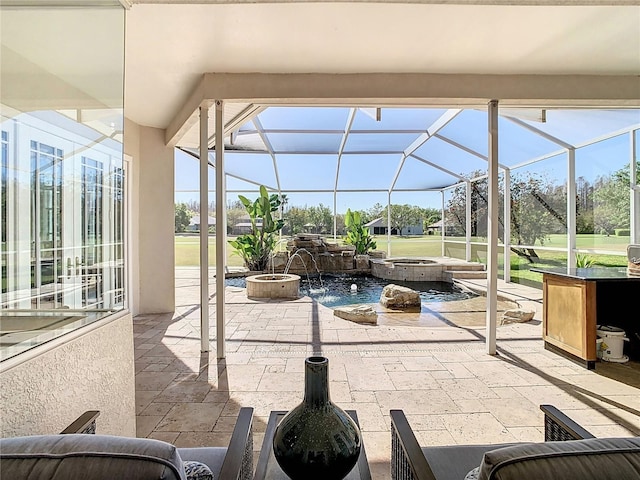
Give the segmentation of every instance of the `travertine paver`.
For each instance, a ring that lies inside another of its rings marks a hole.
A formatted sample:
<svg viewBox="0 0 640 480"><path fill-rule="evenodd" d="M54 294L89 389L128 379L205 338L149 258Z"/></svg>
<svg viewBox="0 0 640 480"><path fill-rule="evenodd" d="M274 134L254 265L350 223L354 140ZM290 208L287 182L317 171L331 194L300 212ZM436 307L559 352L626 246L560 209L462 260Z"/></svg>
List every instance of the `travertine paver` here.
<svg viewBox="0 0 640 480"><path fill-rule="evenodd" d="M537 312L532 322L498 327L498 356L486 355L483 312L464 312L468 319L475 314L477 327L460 328L441 322L423 322L421 327L391 323L375 326L359 325L334 317L332 311L307 299L261 302L246 299L245 290L230 286L226 292L226 358L218 361L215 349L215 302L210 305L210 336L212 352L201 354L198 269L176 270L176 313L138 316L134 319L136 390L138 436L154 438L184 446L226 445L241 405L255 407L254 425L256 461L270 410L290 410L302 400L305 357L318 353L329 357L331 397L340 407L357 410L374 480L388 480L390 451L389 409L404 409L421 445L432 445L543 440L543 419L538 405L548 403L558 406L597 436L627 436L640 434L640 375L628 365L614 366L625 371L627 383L588 370L543 348L541 337L541 292L498 283L503 290Z"/></svg>
<svg viewBox="0 0 640 480"><path fill-rule="evenodd" d="M443 420L446 430L450 433L453 438L455 443L505 443L515 441L515 439L505 427L490 413L455 413L444 416ZM473 438L473 442L467 440Z"/></svg>
<svg viewBox="0 0 640 480"><path fill-rule="evenodd" d="M211 432L222 411L224 404L208 403L176 403L164 417L160 423L156 426L155 430L160 431L187 431L194 432L198 431L207 432Z"/></svg>

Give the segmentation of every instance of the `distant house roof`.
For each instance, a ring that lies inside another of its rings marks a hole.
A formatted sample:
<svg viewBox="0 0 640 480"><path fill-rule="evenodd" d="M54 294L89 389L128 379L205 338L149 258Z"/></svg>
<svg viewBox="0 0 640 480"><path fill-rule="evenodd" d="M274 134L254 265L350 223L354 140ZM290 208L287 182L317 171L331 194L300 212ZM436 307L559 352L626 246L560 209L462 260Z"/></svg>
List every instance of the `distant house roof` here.
<svg viewBox="0 0 640 480"><path fill-rule="evenodd" d="M386 222L383 222L383 217L379 217L379 218L373 220L363 225L366 227L386 226Z"/></svg>
<svg viewBox="0 0 640 480"><path fill-rule="evenodd" d="M200 216L198 215L194 215L191 219L190 221L190 225L200 225ZM215 225L216 223L215 217L208 216L208 225Z"/></svg>
<svg viewBox="0 0 640 480"><path fill-rule="evenodd" d="M373 220L363 225L366 227L385 227L387 226L387 222L385 217L380 217L378 218Z"/></svg>
<svg viewBox="0 0 640 480"><path fill-rule="evenodd" d="M427 228L442 228L442 219L440 220L427 226ZM451 221L448 221L446 224L447 228L448 227L456 226L454 225L456 224Z"/></svg>

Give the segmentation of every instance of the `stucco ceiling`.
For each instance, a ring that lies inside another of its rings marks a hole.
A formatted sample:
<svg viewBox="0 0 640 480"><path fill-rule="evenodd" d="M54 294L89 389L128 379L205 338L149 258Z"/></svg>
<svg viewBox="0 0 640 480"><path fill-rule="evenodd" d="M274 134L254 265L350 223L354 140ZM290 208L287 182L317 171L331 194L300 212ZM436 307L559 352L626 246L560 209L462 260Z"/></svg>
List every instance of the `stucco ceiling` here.
<svg viewBox="0 0 640 480"><path fill-rule="evenodd" d="M414 3L348 2L235 3L231 2L141 2L133 3L126 16L126 60L125 109L127 117L142 125L163 128L168 126L205 73L360 73L547 74L640 75L640 6L634 1L622 5L592 5L611 2L540 2L546 5L511 6L498 2L418 2Z"/></svg>

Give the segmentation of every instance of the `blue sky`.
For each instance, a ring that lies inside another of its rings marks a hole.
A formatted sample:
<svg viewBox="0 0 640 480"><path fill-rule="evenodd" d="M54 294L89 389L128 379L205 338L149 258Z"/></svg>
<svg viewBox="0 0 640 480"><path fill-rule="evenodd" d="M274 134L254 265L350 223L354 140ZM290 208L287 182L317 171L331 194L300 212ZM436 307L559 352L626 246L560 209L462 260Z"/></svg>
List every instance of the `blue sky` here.
<svg viewBox="0 0 640 480"><path fill-rule="evenodd" d="M357 110L343 149L337 189L352 190L378 189L378 192L338 192L337 197L337 211L342 214L349 208L358 210L367 209L377 203L386 205L388 200L387 190L396 177L395 189L438 189L456 182L456 175L486 170L487 142L487 112L478 110L464 110L415 151L401 164L402 154L425 129L447 111L441 109L382 109L382 121L377 121L365 112ZM275 173L271 155L264 153L226 153L225 158L229 202L237 199L237 190L258 190L255 185L239 178L245 178L274 188L278 181L292 206L308 206L321 204L333 208L338 158L338 152L350 109L321 107L271 107L260 114L259 121L274 150L278 165L278 178ZM561 146L523 127L528 125L572 145L579 145L606 134L640 123L640 111L549 110L545 124L521 117L516 122L500 117L499 130L499 162L509 167L517 166L552 152L561 152L558 156L513 171L543 172L558 183L564 182L567 174L566 159ZM576 174L592 182L597 176L610 173L629 164L629 135L625 134L576 150ZM194 158L176 149L175 175L176 201L198 200L199 166ZM391 203L441 208L441 194L437 191L393 192ZM254 145L261 140L252 121L240 128L235 145ZM215 173L210 167L210 199L214 198ZM329 190L326 194L309 190ZM242 192L246 197L253 197L251 193ZM305 191L296 194L292 189Z"/></svg>

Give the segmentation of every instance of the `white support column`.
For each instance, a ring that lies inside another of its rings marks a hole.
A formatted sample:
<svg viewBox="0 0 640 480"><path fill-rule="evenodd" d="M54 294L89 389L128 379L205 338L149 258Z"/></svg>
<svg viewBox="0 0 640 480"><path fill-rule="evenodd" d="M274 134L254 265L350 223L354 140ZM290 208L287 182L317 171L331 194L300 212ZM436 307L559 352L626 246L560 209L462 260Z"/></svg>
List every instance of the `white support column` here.
<svg viewBox="0 0 640 480"><path fill-rule="evenodd" d="M567 150L567 209L567 233L567 268L575 268L576 264L576 257L575 253L576 245L576 193L575 170L575 149L571 148Z"/></svg>
<svg viewBox="0 0 640 480"><path fill-rule="evenodd" d="M201 351L206 352L210 351L209 342L209 282L208 265L209 261L208 242L208 138L208 124L209 110L208 106L200 106L200 144L199 148L200 160L200 206L199 210L200 220L200 296L201 318Z"/></svg>
<svg viewBox="0 0 640 480"><path fill-rule="evenodd" d="M503 211L503 215L504 223L503 228L504 258L504 282L510 282L510 259L511 255L510 244L511 246L510 237L510 228L511 204L510 187L511 181L509 169L504 169L504 189L503 196L504 200Z"/></svg>
<svg viewBox="0 0 640 480"><path fill-rule="evenodd" d="M441 192L441 256L444 257L445 255L445 235L446 231L445 222L445 202L444 189Z"/></svg>
<svg viewBox="0 0 640 480"><path fill-rule="evenodd" d="M486 344L487 354L496 355L497 302L497 255L498 233L498 109L498 100L491 100L488 105L488 141L489 145L488 172L488 222L487 283L486 333Z"/></svg>
<svg viewBox="0 0 640 480"><path fill-rule="evenodd" d="M466 231L465 238L466 241L465 246L465 259L467 262L471 261L471 196L471 182L466 180L466 193L465 216L466 217L465 226Z"/></svg>
<svg viewBox="0 0 640 480"><path fill-rule="evenodd" d="M337 194L335 189L334 188L333 197L333 239L335 243L337 240Z"/></svg>
<svg viewBox="0 0 640 480"><path fill-rule="evenodd" d="M388 194L388 198L387 219L387 256L391 258L391 191L389 191Z"/></svg>
<svg viewBox="0 0 640 480"><path fill-rule="evenodd" d="M223 121L224 105L222 100L215 100L215 117L216 187L216 338L217 358L222 359L226 357L225 346L225 283L226 261L226 232L227 228L226 215L226 189L224 159L224 140Z"/></svg>
<svg viewBox="0 0 640 480"><path fill-rule="evenodd" d="M630 244L636 244L640 243L640 186L638 183L640 180L637 175L637 165L638 161L637 154L637 150L636 131L629 132L630 142L630 184L631 188L630 193L630 227L631 233Z"/></svg>

